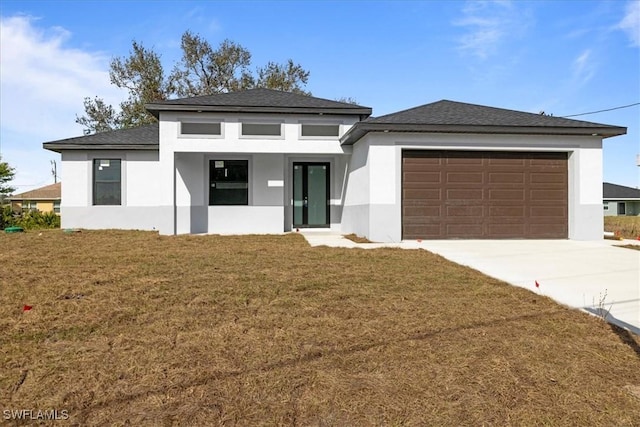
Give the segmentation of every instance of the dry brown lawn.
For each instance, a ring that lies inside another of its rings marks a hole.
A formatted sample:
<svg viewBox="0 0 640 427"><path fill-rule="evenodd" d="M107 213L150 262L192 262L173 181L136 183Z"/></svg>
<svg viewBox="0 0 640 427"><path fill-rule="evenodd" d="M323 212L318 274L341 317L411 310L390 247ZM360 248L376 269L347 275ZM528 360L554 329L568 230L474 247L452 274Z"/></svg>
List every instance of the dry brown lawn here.
<svg viewBox="0 0 640 427"><path fill-rule="evenodd" d="M290 425L294 426L449 425L525 426L542 425L637 426L640 422L640 340L592 316L560 306L545 297L508 285L424 251L310 248L301 235L228 237L212 236L162 237L150 232L105 231L70 234L55 231L0 235L0 409L67 410L71 419L54 425Z"/></svg>
<svg viewBox="0 0 640 427"><path fill-rule="evenodd" d="M640 216L606 216L604 219L604 230L608 232L613 232L622 237L629 239L636 239L640 237Z"/></svg>

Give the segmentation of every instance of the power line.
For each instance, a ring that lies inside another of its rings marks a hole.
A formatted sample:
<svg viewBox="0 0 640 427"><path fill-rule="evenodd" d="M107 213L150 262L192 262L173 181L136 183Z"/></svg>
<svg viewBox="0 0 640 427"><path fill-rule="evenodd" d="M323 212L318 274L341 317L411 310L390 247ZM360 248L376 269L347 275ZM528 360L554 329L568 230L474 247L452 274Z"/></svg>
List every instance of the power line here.
<svg viewBox="0 0 640 427"><path fill-rule="evenodd" d="M561 117L565 118L574 117L593 114L610 111L627 108L634 106L640 105L640 102L636 103L621 106L612 108L606 109L590 112L583 113L570 115L562 116Z"/></svg>

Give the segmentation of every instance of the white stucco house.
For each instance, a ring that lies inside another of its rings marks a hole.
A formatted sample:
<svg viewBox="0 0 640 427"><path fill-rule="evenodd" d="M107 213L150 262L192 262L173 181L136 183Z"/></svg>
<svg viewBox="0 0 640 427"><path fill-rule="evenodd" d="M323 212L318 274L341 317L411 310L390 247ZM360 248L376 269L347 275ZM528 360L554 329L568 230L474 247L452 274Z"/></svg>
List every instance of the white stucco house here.
<svg viewBox="0 0 640 427"><path fill-rule="evenodd" d="M156 102L145 107L158 119L159 124L43 143L44 148L62 154L62 224L64 228L157 230L162 234L209 233L214 234L281 233L299 228L316 227L364 236L373 241L392 242L411 239L472 238L516 238L601 239L603 234L602 197L602 139L626 133L626 128L443 100L376 118L368 107L265 89Z"/></svg>

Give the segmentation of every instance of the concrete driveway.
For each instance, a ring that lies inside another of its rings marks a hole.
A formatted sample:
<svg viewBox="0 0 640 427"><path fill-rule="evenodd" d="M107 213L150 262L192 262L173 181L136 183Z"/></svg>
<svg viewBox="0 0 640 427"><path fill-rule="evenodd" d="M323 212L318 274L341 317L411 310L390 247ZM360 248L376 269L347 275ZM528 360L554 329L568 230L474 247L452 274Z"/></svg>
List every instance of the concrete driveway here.
<svg viewBox="0 0 640 427"><path fill-rule="evenodd" d="M493 277L547 296L563 304L597 314L600 308L610 311L607 320L640 335L640 251L617 247L623 244L640 244L638 241L615 241L611 240L593 241L549 240L443 240L407 241L391 244L356 244L337 234L328 233L303 233L311 245L320 245L367 248L388 247L399 247L409 249L425 249L458 263L473 268ZM534 286L537 280L539 287Z"/></svg>
<svg viewBox="0 0 640 427"><path fill-rule="evenodd" d="M636 244L640 242L623 242L606 240L591 242L563 240L448 240L444 241L425 241L412 243L455 262L473 268L493 277L547 296L570 307L580 308L595 314L602 308L609 310L608 321L640 334L640 251L617 247L615 246L627 243ZM534 286L537 280L539 287Z"/></svg>

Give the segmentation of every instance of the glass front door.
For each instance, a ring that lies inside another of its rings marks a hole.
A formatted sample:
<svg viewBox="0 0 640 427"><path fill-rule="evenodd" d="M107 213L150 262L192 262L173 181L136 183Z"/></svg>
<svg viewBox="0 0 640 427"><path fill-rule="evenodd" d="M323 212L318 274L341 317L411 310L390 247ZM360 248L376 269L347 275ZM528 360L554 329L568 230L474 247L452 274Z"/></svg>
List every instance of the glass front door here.
<svg viewBox="0 0 640 427"><path fill-rule="evenodd" d="M330 222L329 213L329 163L293 163L293 223L294 227L328 227Z"/></svg>

